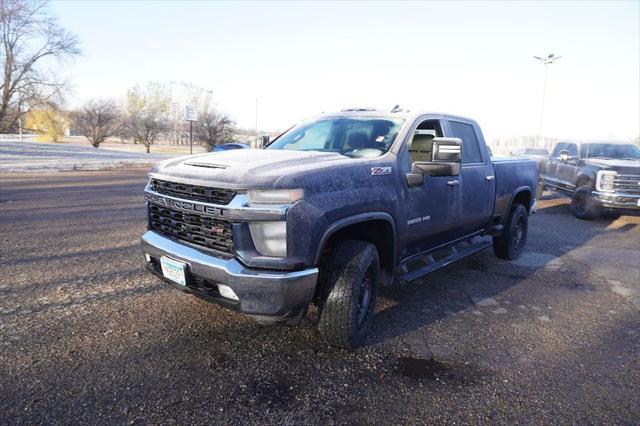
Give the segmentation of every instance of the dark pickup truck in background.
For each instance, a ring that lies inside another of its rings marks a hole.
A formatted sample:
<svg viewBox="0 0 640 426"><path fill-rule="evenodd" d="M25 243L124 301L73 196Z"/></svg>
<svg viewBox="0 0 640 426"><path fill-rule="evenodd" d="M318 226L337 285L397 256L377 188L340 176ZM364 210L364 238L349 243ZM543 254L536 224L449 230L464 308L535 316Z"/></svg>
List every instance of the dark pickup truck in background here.
<svg viewBox="0 0 640 426"><path fill-rule="evenodd" d="M540 181L545 189L551 189L571 197L572 201L571 207L575 216L582 219L592 220L605 210L611 213L621 213L627 211L640 211L640 147L629 143L595 142L560 142L555 147L548 159L539 165Z"/></svg>
<svg viewBox="0 0 640 426"><path fill-rule="evenodd" d="M320 116L298 124L273 141L266 149L232 151L166 160L153 170L144 193L148 208L148 230L141 239L148 269L181 290L245 313L262 323L284 322L295 325L304 317L311 302L318 306L318 330L332 345L350 348L364 343L372 320L378 286L413 280L454 261L492 245L497 257L513 260L522 253L527 236L528 216L535 208L536 162L524 159L491 160L481 130L475 121L451 115L354 109Z"/></svg>

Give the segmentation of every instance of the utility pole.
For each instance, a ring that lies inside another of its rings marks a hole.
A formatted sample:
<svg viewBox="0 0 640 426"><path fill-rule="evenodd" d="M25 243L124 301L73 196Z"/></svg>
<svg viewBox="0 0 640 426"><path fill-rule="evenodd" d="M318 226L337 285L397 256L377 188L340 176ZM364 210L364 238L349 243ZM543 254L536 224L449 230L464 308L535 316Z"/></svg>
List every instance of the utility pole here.
<svg viewBox="0 0 640 426"><path fill-rule="evenodd" d="M545 58L537 56L532 57L544 65L544 75L542 96L541 103L539 122L538 141L537 146L541 145L541 141L545 148L547 143L544 143L543 137L544 115L546 96L547 86L548 72L549 66L557 60L561 58L561 56L557 56L552 53Z"/></svg>
<svg viewBox="0 0 640 426"><path fill-rule="evenodd" d="M258 97L256 97L255 104L255 147L258 147L259 142L258 123Z"/></svg>
<svg viewBox="0 0 640 426"><path fill-rule="evenodd" d="M190 131L189 135L190 147L190 153L192 156L193 152L192 148L193 146L193 121L189 120L190 126Z"/></svg>

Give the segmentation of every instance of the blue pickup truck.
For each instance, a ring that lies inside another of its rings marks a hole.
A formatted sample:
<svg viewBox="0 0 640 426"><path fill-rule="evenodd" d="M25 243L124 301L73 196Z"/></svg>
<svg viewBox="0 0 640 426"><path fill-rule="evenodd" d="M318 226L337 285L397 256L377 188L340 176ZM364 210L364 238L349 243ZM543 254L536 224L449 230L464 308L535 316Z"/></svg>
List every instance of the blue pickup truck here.
<svg viewBox="0 0 640 426"><path fill-rule="evenodd" d="M163 161L152 170L145 194L148 211L148 230L141 238L147 269L182 291L242 312L262 323L299 323L312 303L317 306L319 332L331 345L348 348L364 344L372 321L378 287L413 280L491 245L498 258L515 259L522 253L527 236L528 217L535 209L536 162L525 159L492 160L477 122L466 118L444 114L352 109L308 119L286 131L262 150L240 150L191 156Z"/></svg>

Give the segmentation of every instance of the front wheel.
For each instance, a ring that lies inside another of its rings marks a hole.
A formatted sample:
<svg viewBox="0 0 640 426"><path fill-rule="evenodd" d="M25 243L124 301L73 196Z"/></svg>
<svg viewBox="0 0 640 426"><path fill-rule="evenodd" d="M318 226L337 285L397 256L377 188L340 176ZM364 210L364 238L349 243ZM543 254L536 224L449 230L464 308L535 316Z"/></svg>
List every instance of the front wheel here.
<svg viewBox="0 0 640 426"><path fill-rule="evenodd" d="M584 185L577 188L574 192L572 197L571 208L576 217L585 220L592 220L598 216L599 212L598 204L594 199L591 193L591 187Z"/></svg>
<svg viewBox="0 0 640 426"><path fill-rule="evenodd" d="M333 346L350 349L364 344L372 322L377 294L379 277L379 259L377 249L373 244L362 241L348 240L342 242L335 248L328 261L323 267L327 269L327 278L323 285L324 295L321 305L321 311L318 326L320 334Z"/></svg>
<svg viewBox="0 0 640 426"><path fill-rule="evenodd" d="M493 237L493 249L496 256L502 259L511 260L517 259L523 253L528 231L528 214L526 208L521 204L517 204L512 208L503 232L499 237Z"/></svg>

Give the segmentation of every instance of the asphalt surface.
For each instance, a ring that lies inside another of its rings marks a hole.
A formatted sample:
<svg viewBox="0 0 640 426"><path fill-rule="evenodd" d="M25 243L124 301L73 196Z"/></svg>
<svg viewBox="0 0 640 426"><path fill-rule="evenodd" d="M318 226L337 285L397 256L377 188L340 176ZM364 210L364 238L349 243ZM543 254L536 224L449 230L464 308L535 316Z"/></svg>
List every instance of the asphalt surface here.
<svg viewBox="0 0 640 426"><path fill-rule="evenodd" d="M572 217L565 198L547 196L531 220L526 254L516 262L499 261L489 249L439 271L414 284L382 291L369 345L351 353L326 347L313 326L313 311L302 327L260 327L248 318L172 289L142 271L139 238L146 228L142 192L146 177L144 171L78 172L30 175L0 174L0 424L112 423L379 424L451 423L640 424L640 217L628 216L585 222Z"/></svg>

